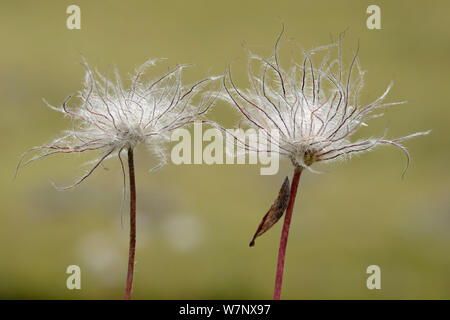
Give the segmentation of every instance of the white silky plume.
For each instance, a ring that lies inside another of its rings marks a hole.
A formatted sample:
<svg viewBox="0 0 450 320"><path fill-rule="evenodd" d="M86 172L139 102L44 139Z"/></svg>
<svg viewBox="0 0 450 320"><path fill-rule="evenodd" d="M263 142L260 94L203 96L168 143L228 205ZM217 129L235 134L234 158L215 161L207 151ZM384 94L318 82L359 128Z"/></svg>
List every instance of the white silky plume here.
<svg viewBox="0 0 450 320"><path fill-rule="evenodd" d="M378 146L388 144L400 148L407 157L406 169L409 163L409 154L401 142L416 136L425 135L431 131L413 133L404 137L389 140L384 137L370 138L352 141L352 135L369 120L384 115L373 113L385 107L401 104L405 102L384 102L392 86L392 82L380 97L368 105L359 105L358 97L363 85L364 72L360 67L357 50L352 59L347 70L343 70L342 47L342 37L335 43L308 51L303 51L303 58L300 64L294 62L288 70L281 68L278 57L278 46L282 34L279 35L272 56L266 59L249 52L248 76L251 86L245 90L238 88L233 80L230 66L222 81L226 92L221 97L239 110L248 126L262 131L269 140L274 131L279 133L277 153L290 159L294 165L309 168L315 162L344 159L354 154L370 150ZM240 141L240 146L247 152L270 152L263 144L256 147L247 141ZM325 53L321 63L316 66L311 56L319 52ZM252 67L255 61L260 68L255 72ZM338 56L333 60L329 60L333 55Z"/></svg>
<svg viewBox="0 0 450 320"><path fill-rule="evenodd" d="M24 155L18 165L18 169L38 159L51 155L61 153L80 153L90 151L97 151L100 155L90 163L94 166L72 185L61 189L73 188L85 179L107 158L118 156L123 167L121 152L135 147L140 144L144 144L160 158L161 162L158 167L164 165L166 161L164 144L170 140L171 131L189 124L202 117L212 106L216 97L209 93L198 94L206 87L220 77L209 77L190 85L184 85L181 78L183 69L188 65L180 65L157 78L149 81L143 79L147 68L164 59L154 59L146 62L135 70L134 74L130 78L130 84L128 88L124 88L117 70L115 70L115 79L111 80L97 71L93 71L85 61L84 66L86 70L83 89L77 95L78 100L75 106L69 108L68 103L72 96L68 97L60 107L53 106L44 101L51 109L62 113L73 120L73 128L63 132L54 140L44 145L33 148ZM31 153L36 154L24 162L24 158Z"/></svg>

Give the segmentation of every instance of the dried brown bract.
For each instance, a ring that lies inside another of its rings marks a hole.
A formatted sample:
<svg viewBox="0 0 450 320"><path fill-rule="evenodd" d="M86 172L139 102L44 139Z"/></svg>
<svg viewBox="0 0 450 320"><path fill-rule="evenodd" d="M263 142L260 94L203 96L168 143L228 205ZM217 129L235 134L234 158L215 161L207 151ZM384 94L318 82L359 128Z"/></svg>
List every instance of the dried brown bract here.
<svg viewBox="0 0 450 320"><path fill-rule="evenodd" d="M287 207L289 200L290 189L288 176L286 177L282 185L277 198L269 210L263 218L260 224L249 245L250 247L254 246L256 238L264 233L272 227L283 215Z"/></svg>

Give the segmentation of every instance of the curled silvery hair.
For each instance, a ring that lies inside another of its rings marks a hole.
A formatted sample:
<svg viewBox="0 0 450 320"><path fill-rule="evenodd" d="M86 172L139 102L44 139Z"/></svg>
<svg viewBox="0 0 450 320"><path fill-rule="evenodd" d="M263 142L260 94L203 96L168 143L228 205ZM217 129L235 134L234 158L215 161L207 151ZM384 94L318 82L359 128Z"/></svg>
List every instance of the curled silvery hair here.
<svg viewBox="0 0 450 320"><path fill-rule="evenodd" d="M344 69L342 49L342 33L336 42L307 51L301 48L303 56L300 62L293 62L287 70L281 66L278 55L280 41L283 31L276 42L272 56L264 58L249 51L248 74L250 89L240 89L235 83L229 66L223 80L224 93L220 97L239 110L247 126L260 130L270 139L274 130L280 134L276 152L290 159L295 167L309 168L314 162L328 162L349 157L354 154L370 150L381 145L393 145L405 153L407 161L404 173L409 165L409 153L401 142L416 136L428 134L430 131L414 133L400 138L388 139L383 136L352 141L351 136L362 126L367 126L366 121L383 116L383 113L374 113L386 107L398 105L406 102L384 102L393 84L392 81L385 91L374 101L366 105L360 105L358 98L362 88L365 73L361 68L358 56L359 46L354 54L348 68ZM240 146L247 152L260 152L263 148L254 146L246 141L240 141ZM319 63L313 62L313 54L323 53L323 60ZM255 70L252 63L256 63L260 67Z"/></svg>
<svg viewBox="0 0 450 320"><path fill-rule="evenodd" d="M192 123L197 119L205 115L214 103L216 96L204 90L206 86L211 85L217 77L209 77L188 86L182 83L182 71L189 65L179 65L161 76L151 80L143 80L147 69L163 59L152 59L139 66L130 77L130 85L126 89L123 84L116 68L114 71L116 79L110 79L96 70L92 70L85 60L84 65L86 70L83 88L78 92L76 105L69 108L68 104L72 97L67 97L60 107L55 107L44 101L51 109L61 113L73 120L73 129L61 132L57 138L44 145L34 147L23 155L17 169L25 166L34 161L54 154L69 153L98 152L99 156L93 161L91 169L71 185L60 189L67 189L77 186L93 173L105 159L117 156L124 168L121 153L140 144L144 144L159 157L161 163L153 169L160 167L166 163L164 144L169 141L171 132L176 129ZM30 154L34 154L30 158L26 159Z"/></svg>

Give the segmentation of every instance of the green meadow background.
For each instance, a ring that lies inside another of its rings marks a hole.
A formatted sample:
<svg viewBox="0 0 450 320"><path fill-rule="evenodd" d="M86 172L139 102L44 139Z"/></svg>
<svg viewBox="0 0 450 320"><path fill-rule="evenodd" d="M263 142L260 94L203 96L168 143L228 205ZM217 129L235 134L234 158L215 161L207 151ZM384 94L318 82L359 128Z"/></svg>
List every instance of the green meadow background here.
<svg viewBox="0 0 450 320"><path fill-rule="evenodd" d="M381 8L382 30L368 30L366 9L373 1L294 0L259 1L79 1L3 1L0 5L0 145L0 299L121 299L124 293L128 245L127 205L121 221L122 178L118 160L111 160L74 191L56 192L50 181L66 186L83 172L82 165L90 156L57 156L41 160L20 171L15 181L13 175L20 155L30 148L48 141L70 125L69 120L45 107L42 97L56 105L81 88L84 70L80 64L83 55L102 72L116 65L124 77L148 58L167 57L164 68L181 63L196 64L184 73L187 82L212 74L222 74L228 63L233 62L236 83L246 87L246 53L243 44L262 55L270 55L283 22L286 30L283 41L295 37L306 49L329 43L331 36L345 30L344 52L347 62L360 40L360 63L367 74L361 100L367 102L381 94L391 80L396 81L388 101L408 100L407 104L388 110L383 118L374 120L360 133L365 136L380 135L387 126L390 138L432 129L430 136L416 138L406 143L412 157L411 167L402 181L401 174L405 163L403 154L394 148L383 147L344 163L315 167L325 174L305 173L302 177L290 234L282 299L450 299L450 203L449 142L450 6L448 1L375 1ZM283 161L277 176L261 176L257 165L168 165L153 174L147 171L157 163L147 150L140 148L136 153L138 200L137 260L133 298L145 299L270 299L272 295L281 222L259 239L253 249L247 245L260 220L275 198L285 175L293 176L290 163ZM238 114L223 103L218 103L210 116L230 127L238 121ZM66 289L66 267L74 264L82 268L82 290ZM81 30L67 30L66 9L71 3L81 6ZM366 268L373 264L381 266L381 290L368 290ZM285 53L281 64L288 65L292 57Z"/></svg>

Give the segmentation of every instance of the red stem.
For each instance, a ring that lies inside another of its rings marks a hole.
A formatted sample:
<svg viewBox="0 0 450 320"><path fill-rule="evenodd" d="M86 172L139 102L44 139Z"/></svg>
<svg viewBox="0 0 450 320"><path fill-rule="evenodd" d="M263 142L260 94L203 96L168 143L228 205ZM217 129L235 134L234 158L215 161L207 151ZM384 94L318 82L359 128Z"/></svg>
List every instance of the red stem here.
<svg viewBox="0 0 450 320"><path fill-rule="evenodd" d="M302 171L302 167L297 167L295 170L291 185L289 202L287 207L283 226L280 243L275 283L274 295L273 300L280 300L282 286L284 266L286 251L288 237L294 205L298 187L299 182Z"/></svg>
<svg viewBox="0 0 450 320"><path fill-rule="evenodd" d="M135 180L133 152L132 148L128 148L128 165L129 169L130 191L130 235L129 250L128 269L126 285L125 296L125 300L131 299L131 293L132 289L135 259L136 230L136 191Z"/></svg>

